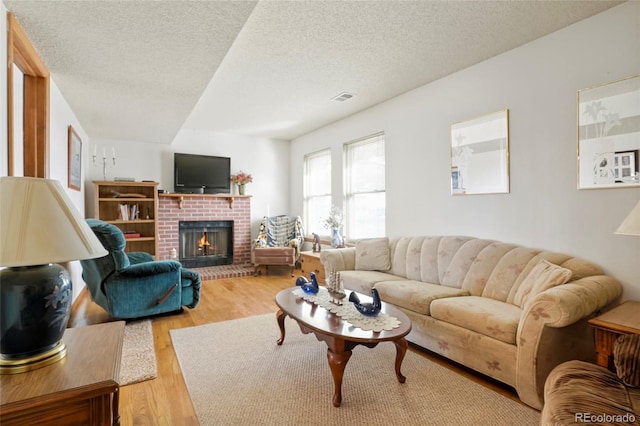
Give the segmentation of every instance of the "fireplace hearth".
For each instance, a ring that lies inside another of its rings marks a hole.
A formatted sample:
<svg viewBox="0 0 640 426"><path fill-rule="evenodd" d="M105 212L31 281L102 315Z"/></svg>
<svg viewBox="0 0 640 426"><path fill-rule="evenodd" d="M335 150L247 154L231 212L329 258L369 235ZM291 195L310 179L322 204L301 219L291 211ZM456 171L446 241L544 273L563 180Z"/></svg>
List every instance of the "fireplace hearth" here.
<svg viewBox="0 0 640 426"><path fill-rule="evenodd" d="M184 267L190 267L190 268L233 264L233 221L225 220L218 221L179 221L179 260Z"/></svg>

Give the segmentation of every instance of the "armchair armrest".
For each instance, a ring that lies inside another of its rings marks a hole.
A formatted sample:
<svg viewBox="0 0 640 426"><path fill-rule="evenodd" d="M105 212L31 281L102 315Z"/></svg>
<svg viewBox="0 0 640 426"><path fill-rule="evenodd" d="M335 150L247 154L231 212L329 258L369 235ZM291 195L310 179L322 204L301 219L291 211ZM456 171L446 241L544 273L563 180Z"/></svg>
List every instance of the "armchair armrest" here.
<svg viewBox="0 0 640 426"><path fill-rule="evenodd" d="M614 344L614 362L616 369L616 373L626 386L636 387L640 387L640 335L636 334L630 335L620 335Z"/></svg>
<svg viewBox="0 0 640 426"><path fill-rule="evenodd" d="M517 344L516 385L520 399L527 404L538 409L542 407L544 384L547 376L553 368L563 362L573 359L593 362L595 358L593 330L587 323L588 318L620 297L622 293L622 286L614 277L598 275L584 278L551 288L538 294L530 305L523 312L518 328L516 340Z"/></svg>
<svg viewBox="0 0 640 426"><path fill-rule="evenodd" d="M124 277L141 277L151 275L155 275L175 271L179 271L182 267L180 263L175 261L152 261L150 262L145 262L131 265L128 267L119 271L119 274Z"/></svg>

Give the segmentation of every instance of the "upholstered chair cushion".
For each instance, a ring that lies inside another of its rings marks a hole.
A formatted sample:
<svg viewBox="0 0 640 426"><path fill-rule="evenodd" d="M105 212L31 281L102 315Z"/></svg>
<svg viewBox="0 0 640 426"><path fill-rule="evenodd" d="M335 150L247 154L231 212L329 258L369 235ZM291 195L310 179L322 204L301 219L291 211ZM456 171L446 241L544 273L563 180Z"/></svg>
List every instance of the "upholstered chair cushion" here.
<svg viewBox="0 0 640 426"><path fill-rule="evenodd" d="M388 238L373 238L360 240L356 243L355 270L384 271L389 270L391 266L390 261L389 241Z"/></svg>
<svg viewBox="0 0 640 426"><path fill-rule="evenodd" d="M94 232L96 236L109 253L112 263L106 258L104 264L105 271L103 271L103 276L114 270L119 271L126 268L131 264L129 258L124 251L126 245L126 241L121 230L114 225L95 219L86 219L87 222Z"/></svg>
<svg viewBox="0 0 640 426"><path fill-rule="evenodd" d="M614 345L614 362L618 376L627 386L640 387L640 335L620 335Z"/></svg>
<svg viewBox="0 0 640 426"><path fill-rule="evenodd" d="M554 264L545 260L541 260L536 266L532 268L527 277L523 280L514 297L514 303L524 309L527 303L533 300L536 295L548 289L558 285L566 283L571 279L572 271Z"/></svg>

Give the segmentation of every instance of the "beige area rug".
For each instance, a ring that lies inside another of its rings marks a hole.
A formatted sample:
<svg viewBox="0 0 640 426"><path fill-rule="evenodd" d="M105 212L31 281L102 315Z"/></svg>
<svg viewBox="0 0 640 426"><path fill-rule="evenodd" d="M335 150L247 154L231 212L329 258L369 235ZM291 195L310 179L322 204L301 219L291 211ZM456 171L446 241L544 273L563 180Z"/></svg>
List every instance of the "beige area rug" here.
<svg viewBox="0 0 640 426"><path fill-rule="evenodd" d="M343 401L340 408L332 406L333 382L326 355L326 345L311 334L303 335L293 320L286 318L286 337L283 346L276 346L279 331L274 313L252 317L174 330L170 333L189 392L201 425L359 425L539 425L540 417L537 411L502 396L408 350L401 370L407 378L405 385L398 382L394 372L395 346L390 342L381 343L375 348L356 347L346 368L343 383Z"/></svg>
<svg viewBox="0 0 640 426"><path fill-rule="evenodd" d="M152 321L148 319L127 322L125 326L123 346L121 360L119 382L120 386L123 386L155 378L157 377L157 367L154 344L152 325Z"/></svg>

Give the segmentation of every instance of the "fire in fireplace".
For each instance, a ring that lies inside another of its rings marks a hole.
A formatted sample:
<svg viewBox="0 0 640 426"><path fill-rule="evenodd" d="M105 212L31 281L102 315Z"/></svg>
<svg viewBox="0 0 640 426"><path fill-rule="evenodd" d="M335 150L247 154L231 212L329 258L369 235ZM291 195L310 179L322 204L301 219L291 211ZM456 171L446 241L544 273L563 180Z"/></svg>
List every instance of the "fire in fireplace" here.
<svg viewBox="0 0 640 426"><path fill-rule="evenodd" d="M179 221L179 261L186 267L200 267L233 264L233 221Z"/></svg>

